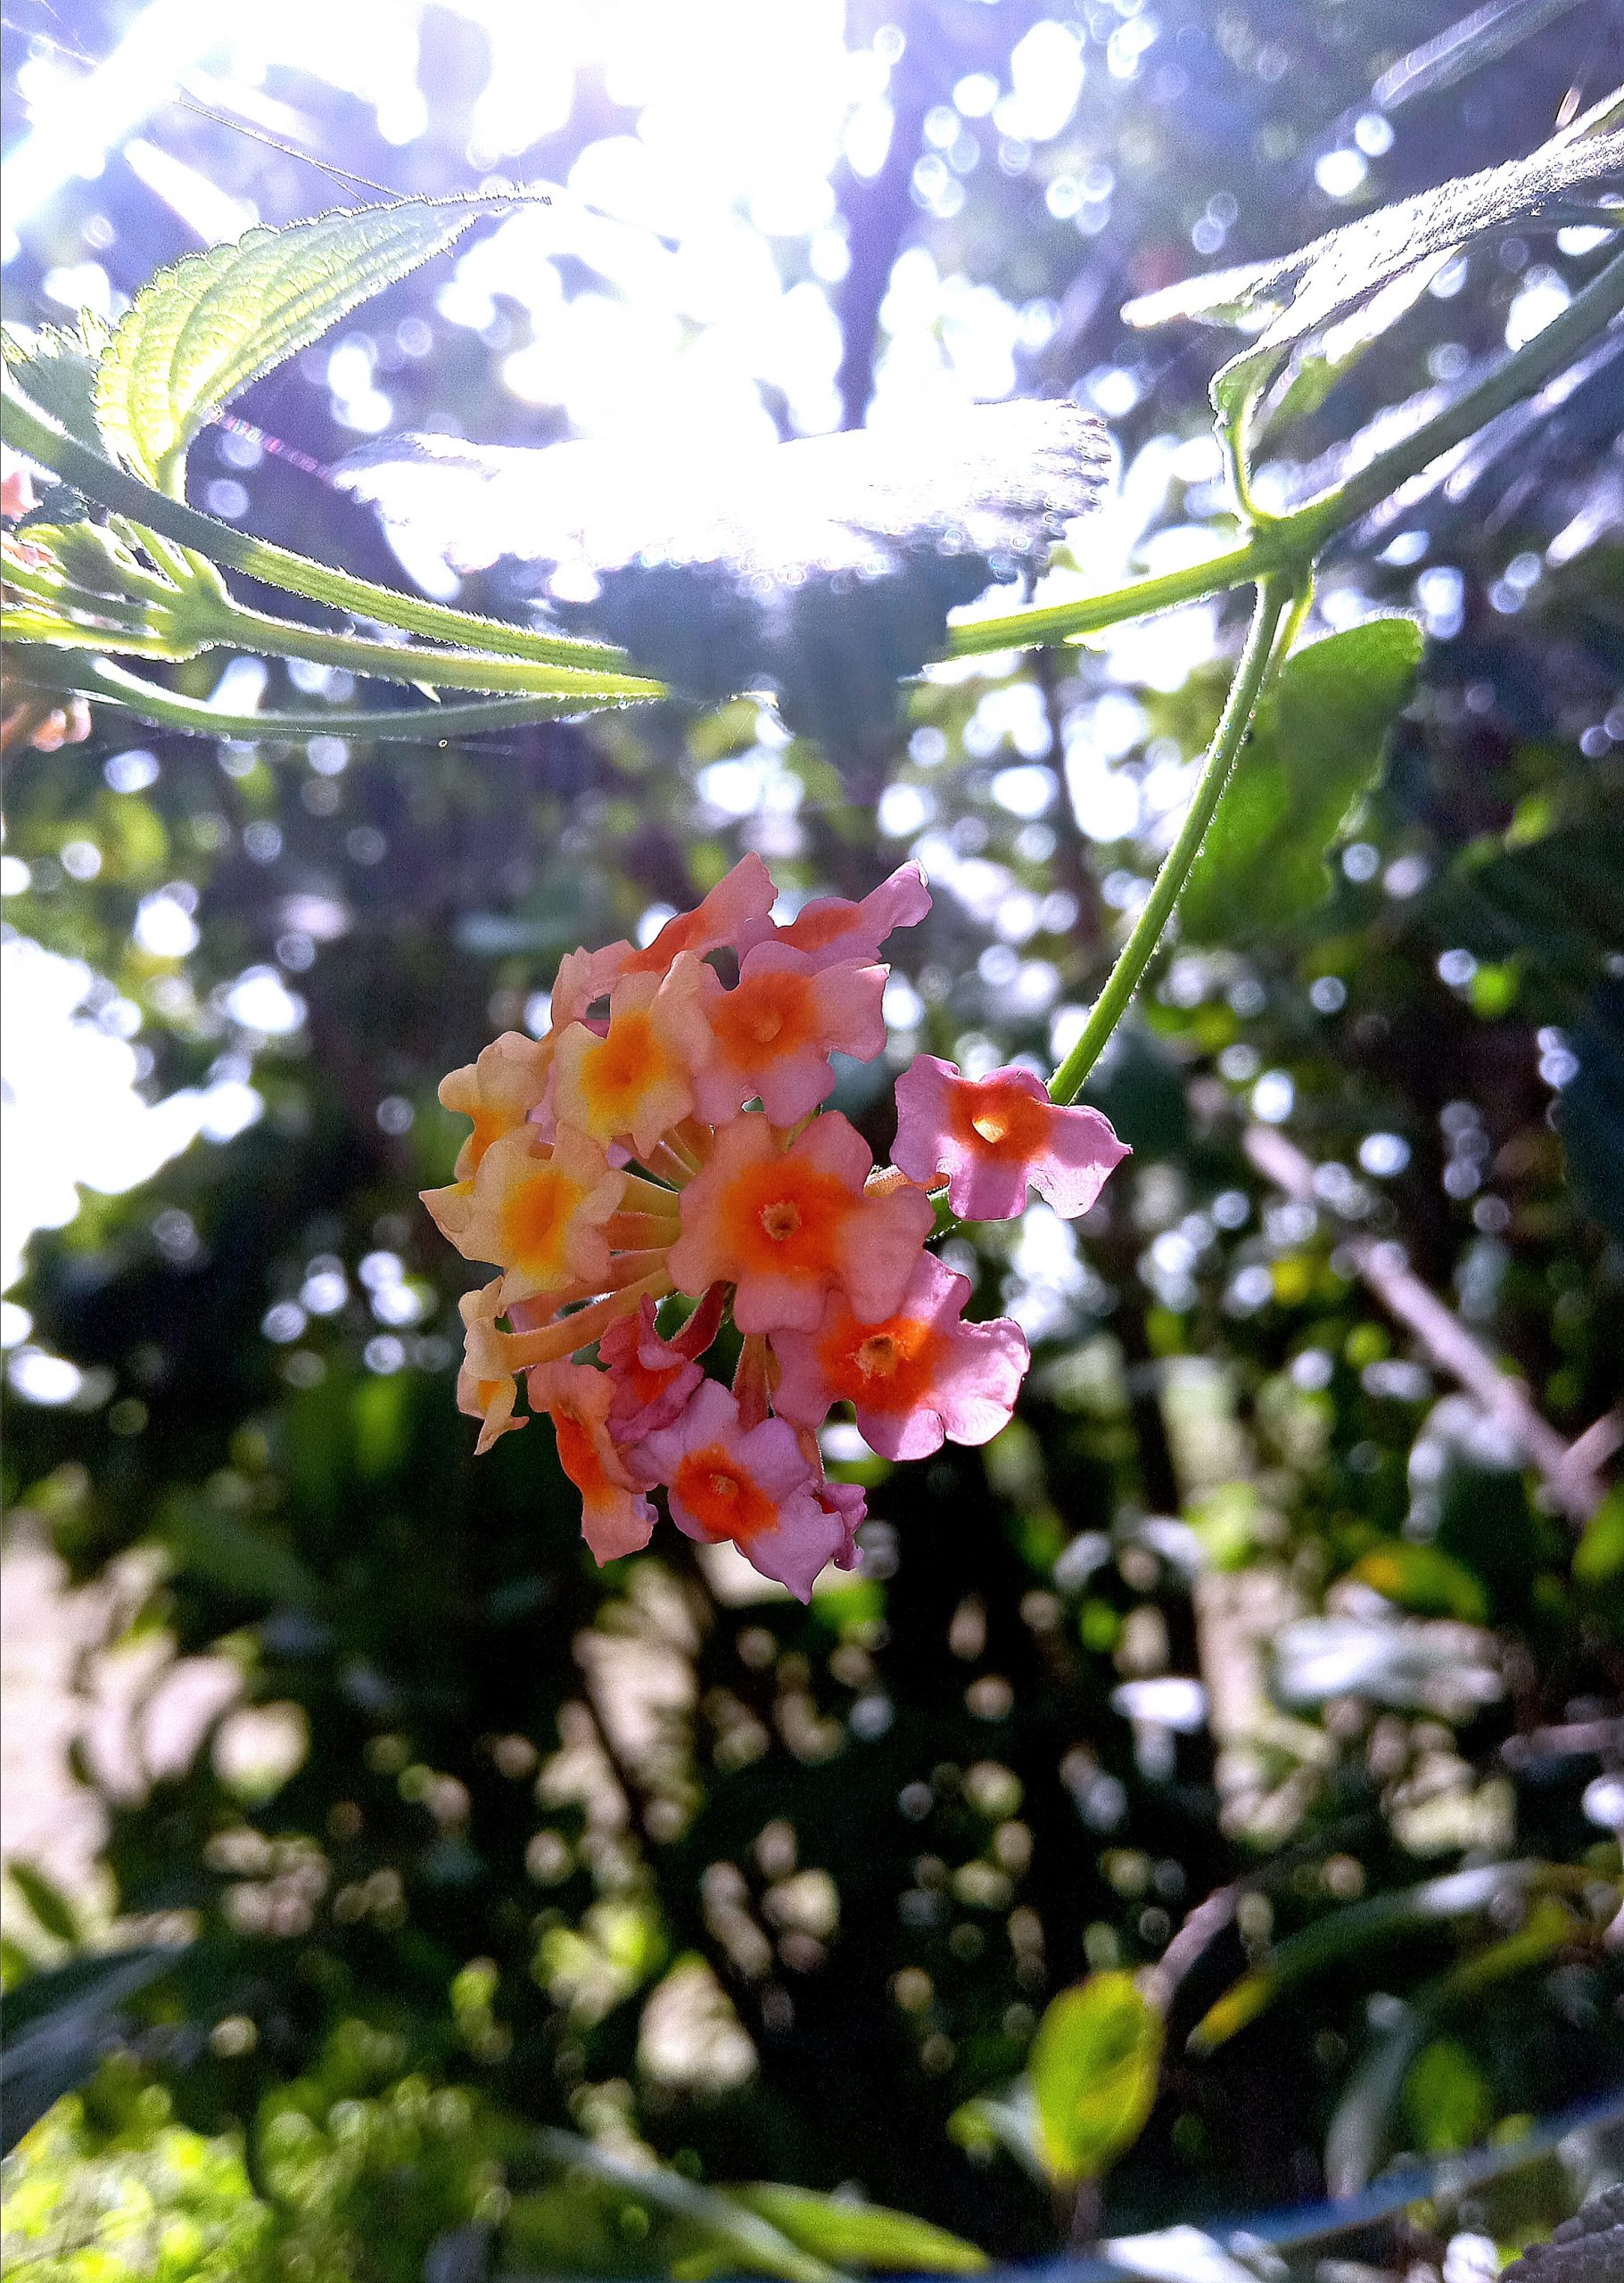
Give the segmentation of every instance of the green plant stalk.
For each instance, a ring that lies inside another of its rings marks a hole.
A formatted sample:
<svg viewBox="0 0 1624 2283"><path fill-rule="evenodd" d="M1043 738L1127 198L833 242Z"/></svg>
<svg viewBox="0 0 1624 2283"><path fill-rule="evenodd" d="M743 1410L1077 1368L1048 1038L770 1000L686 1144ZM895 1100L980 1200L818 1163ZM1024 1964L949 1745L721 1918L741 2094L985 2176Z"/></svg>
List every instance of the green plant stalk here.
<svg viewBox="0 0 1624 2283"><path fill-rule="evenodd" d="M951 629L946 656L960 657L1010 648L1044 647L1098 632L1117 623L1216 594L1278 572L1293 574L1310 563L1329 540L1399 489L1402 484L1555 375L1624 309L1624 254L1614 258L1553 321L1481 381L1414 431L1326 490L1256 529L1241 542L1199 563L1072 603L1032 607L995 619L978 620Z"/></svg>
<svg viewBox="0 0 1624 2283"><path fill-rule="evenodd" d="M611 645L548 635L428 601L353 576L232 528L154 489L79 441L29 401L8 373L0 399L0 428L13 448L51 470L90 499L210 562L315 601L427 638L540 663L614 672L628 665L625 653Z"/></svg>
<svg viewBox="0 0 1624 2283"><path fill-rule="evenodd" d="M222 712L203 701L163 689L103 657L76 663L66 672L53 671L54 663L42 656L30 658L22 678L67 696L78 695L116 708L147 723L183 732L248 742L296 742L324 734L443 746L455 738L579 714L587 700L562 694L477 699L464 703L370 709L330 707L245 713ZM622 698L614 705L647 702ZM593 700L594 710L600 710L605 701Z"/></svg>
<svg viewBox="0 0 1624 2283"><path fill-rule="evenodd" d="M298 657L393 681L499 693L570 696L585 704L598 697L653 699L665 695L659 682L596 667L592 670L455 649L392 643L296 624L231 603L200 609L194 622L200 640L266 655Z"/></svg>
<svg viewBox="0 0 1624 2283"><path fill-rule="evenodd" d="M1180 830L1157 876L1150 893L1077 1041L1049 1084L1051 1099L1063 1105L1073 1101L1126 1008L1158 944L1227 786L1275 652L1277 633L1295 590L1282 576L1272 575L1261 581L1244 650L1196 790Z"/></svg>

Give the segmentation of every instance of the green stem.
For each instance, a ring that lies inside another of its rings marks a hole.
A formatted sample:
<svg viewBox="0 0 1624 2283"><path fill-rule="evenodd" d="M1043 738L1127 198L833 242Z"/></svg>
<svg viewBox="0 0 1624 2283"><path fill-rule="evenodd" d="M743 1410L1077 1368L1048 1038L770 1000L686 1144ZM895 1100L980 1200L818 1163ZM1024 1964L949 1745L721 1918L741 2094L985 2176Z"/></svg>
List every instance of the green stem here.
<svg viewBox="0 0 1624 2283"><path fill-rule="evenodd" d="M548 635L428 601L352 576L235 529L164 495L68 434L60 424L30 402L8 372L0 400L0 420L7 443L70 482L88 498L210 561L286 591L429 638L540 663L614 671L627 664L626 654L610 645Z"/></svg>
<svg viewBox="0 0 1624 2283"><path fill-rule="evenodd" d="M1294 576L1311 562L1326 542L1445 454L1549 380L1624 309L1624 254L1615 257L1548 326L1431 419L1326 490L1257 528L1245 540L1200 563L1073 603L1032 607L995 619L973 621L950 629L946 656L954 657L1059 643L1281 573Z"/></svg>
<svg viewBox="0 0 1624 2283"><path fill-rule="evenodd" d="M231 603L210 611L203 622L205 639L262 655L299 657L398 682L503 693L571 696L583 705L599 697L651 699L665 695L662 683L595 667L591 670L430 647L393 644L292 623Z"/></svg>
<svg viewBox="0 0 1624 2283"><path fill-rule="evenodd" d="M253 742L299 741L323 735L444 745L454 738L568 716L581 712L584 700L563 694L520 696L439 705L429 703L405 708L329 708L237 713L223 712L202 701L165 690L103 658L76 663L70 673L39 671L45 662L30 660L24 680L114 707L153 726L203 736Z"/></svg>
<svg viewBox="0 0 1624 2283"><path fill-rule="evenodd" d="M1158 944L1215 814L1243 741L1274 653L1277 631L1292 598L1293 588L1283 577L1269 576L1261 582L1242 656L1190 808L1127 941L1112 968L1078 1041L1056 1071L1049 1087L1052 1099L1063 1105L1073 1101L1126 1008Z"/></svg>

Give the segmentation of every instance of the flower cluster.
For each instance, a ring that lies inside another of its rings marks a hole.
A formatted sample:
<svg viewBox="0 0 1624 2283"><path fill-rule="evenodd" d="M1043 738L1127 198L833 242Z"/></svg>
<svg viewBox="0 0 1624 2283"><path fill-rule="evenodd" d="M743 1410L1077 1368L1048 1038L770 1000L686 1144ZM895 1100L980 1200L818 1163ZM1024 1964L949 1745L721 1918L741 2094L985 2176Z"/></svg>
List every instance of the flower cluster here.
<svg viewBox="0 0 1624 2283"><path fill-rule="evenodd" d="M453 1246L501 1273L461 1303L467 1337L458 1405L481 1422L479 1449L525 1423L517 1399L553 1420L560 1463L582 1496L584 1537L600 1562L647 1544L662 1486L676 1527L699 1541L732 1541L756 1568L804 1600L824 1566L853 1567L862 1491L825 1477L817 1432L836 1404L849 1404L870 1447L895 1460L989 1439L1009 1420L1029 1357L1014 1323L962 1321L971 1284L927 1251L940 1190L954 1215L984 1219L1018 1214L1033 1185L1063 1215L1084 1212L1125 1150L1098 1112L1054 1106L1033 1073L1014 1067L970 1081L947 1063L920 1056L898 1082L894 1164L880 1169L846 1117L823 1107L836 1084L835 1055L870 1061L885 1049L883 941L930 908L923 874L906 864L860 902L826 898L776 925L774 882L753 855L641 949L622 942L562 961L544 1038L506 1033L441 1086L441 1100L473 1121L449 1186L424 1193L425 1206ZM705 1372L704 1360L730 1321L738 1357L730 1386Z"/></svg>

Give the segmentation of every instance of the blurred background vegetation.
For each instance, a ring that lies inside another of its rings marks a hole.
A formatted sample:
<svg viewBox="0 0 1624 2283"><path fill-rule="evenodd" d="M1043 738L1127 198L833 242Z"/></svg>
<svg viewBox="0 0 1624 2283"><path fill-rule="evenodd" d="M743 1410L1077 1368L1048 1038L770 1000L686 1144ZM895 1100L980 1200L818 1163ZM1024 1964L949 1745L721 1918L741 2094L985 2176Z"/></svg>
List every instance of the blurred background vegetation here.
<svg viewBox="0 0 1624 2283"><path fill-rule="evenodd" d="M1624 1348L1624 398L1615 330L1565 382L1338 544L1309 632L1406 611L1431 639L1383 774L1310 909L1264 866L1241 907L1196 898L1089 1091L1135 1152L1076 1228L1047 1212L952 1241L986 1310L1016 1314L1037 1357L1021 1416L993 1446L896 1470L830 1440L870 1496L863 1568L798 1603L673 1536L600 1573L541 1432L474 1463L452 1398L462 1270L416 1205L458 1146L434 1087L499 1029L538 1023L562 952L650 926L755 848L791 890L858 892L916 853L937 902L898 953L887 1001L897 1067L922 1049L977 1067L1065 1051L1178 819L1239 628L1208 604L1061 652L969 658L913 684L878 762L793 738L755 701L528 729L460 747L215 743L118 728L10 767L4 865L10 1195L21 1272L6 1304L11 1816L5 1960L16 2102L50 2111L8 2170L17 2273L386 2279L786 2265L706 2196L739 2180L861 2193L1013 2259L1051 2251L1074 2217L1020 2162L1019 2079L1046 2005L1085 1974L1160 1966L1169 2029L1158 2102L1102 2189L1115 2236L1353 2192L1395 2158L1515 2140L1520 2121L1592 2104L1563 2152L1358 2238L1347 2274L1487 2274L1620 2161L1595 2104L1624 2074L1619 1830L1624 1824L1624 1499L1609 1483ZM11 318L119 311L160 262L360 194L315 161L404 194L522 177L556 195L401 284L236 408L320 469L381 431L430 428L493 442L884 427L944 403L1070 391L1113 428L1122 482L1038 589L1057 599L1187 559L1228 526L1205 393L1215 336L1125 331L1122 301L1206 266L1290 250L1362 207L1523 152L1620 76L1618 0L1004 0L252 7L19 0L5 20ZM1546 323L1595 265L1601 231L1563 216L1481 243L1265 457L1263 504L1290 497ZM214 514L378 578L404 575L371 518L250 430L222 426L194 452L193 495ZM347 675L237 663L223 703L352 703ZM806 2274L884 2254L767 2204ZM853 1070L837 1100L884 1150L889 1086ZM177 671L194 696L222 688L218 657ZM657 2194L614 2169L654 2152Z"/></svg>

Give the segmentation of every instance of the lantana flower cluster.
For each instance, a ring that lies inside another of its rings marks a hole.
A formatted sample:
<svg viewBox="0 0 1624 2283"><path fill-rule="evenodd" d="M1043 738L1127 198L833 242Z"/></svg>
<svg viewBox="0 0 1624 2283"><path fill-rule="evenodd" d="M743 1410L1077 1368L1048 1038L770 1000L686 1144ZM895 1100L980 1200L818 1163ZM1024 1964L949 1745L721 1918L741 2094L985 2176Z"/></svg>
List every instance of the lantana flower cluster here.
<svg viewBox="0 0 1624 2283"><path fill-rule="evenodd" d="M826 1564L853 1568L864 1492L825 1475L818 1432L836 1405L849 1405L870 1447L895 1461L989 1440L1010 1418L1030 1356L1015 1323L964 1321L971 1283L928 1250L942 1191L953 1216L977 1220L1019 1214L1033 1187L1063 1216L1086 1211L1125 1149L1097 1111L1054 1105L1034 1073L1014 1067L971 1080L949 1063L920 1055L897 1081L894 1162L881 1168L848 1118L825 1105L836 1084L835 1055L871 1062L886 1049L882 945L894 929L919 923L931 902L919 867L905 864L861 902L825 898L778 925L775 883L754 854L640 949L625 941L563 960L544 1037L506 1032L441 1085L441 1101L472 1119L450 1185L423 1193L434 1222L460 1253L500 1273L461 1302L467 1338L458 1403L480 1422L479 1450L526 1423L518 1402L552 1419L561 1465L582 1497L584 1538L600 1562L640 1550L652 1536L661 1488L675 1526L696 1540L732 1543L757 1570L804 1600ZM730 1323L731 1384L706 1371L706 1359Z"/></svg>

